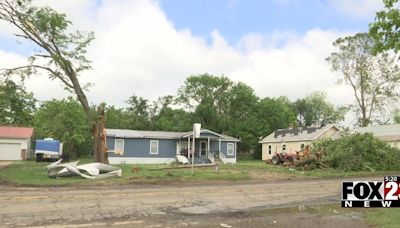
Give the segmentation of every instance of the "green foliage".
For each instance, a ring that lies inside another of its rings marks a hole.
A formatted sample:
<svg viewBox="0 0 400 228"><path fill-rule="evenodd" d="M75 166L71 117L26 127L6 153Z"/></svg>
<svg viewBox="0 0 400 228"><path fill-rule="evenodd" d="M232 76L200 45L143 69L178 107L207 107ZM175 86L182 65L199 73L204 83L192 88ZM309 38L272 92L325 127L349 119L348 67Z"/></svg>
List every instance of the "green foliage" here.
<svg viewBox="0 0 400 228"><path fill-rule="evenodd" d="M373 227L392 228L398 228L399 226L398 221L398 217L400 213L400 208L392 208L388 210L382 209L384 210L371 210L367 211L367 215L365 217L369 224L373 225Z"/></svg>
<svg viewBox="0 0 400 228"><path fill-rule="evenodd" d="M192 116L188 113L183 110L177 109L173 109L169 107L164 107L160 112L154 119L154 121L153 125L154 129L165 131L190 131L192 128L193 121L192 120Z"/></svg>
<svg viewBox="0 0 400 228"><path fill-rule="evenodd" d="M77 101L71 98L61 100L54 100L43 102L35 114L34 118L35 138L43 139L49 137L60 140L64 143L63 152L65 154L69 154L72 158L89 156L91 153L91 134L89 125L85 116L85 114L80 105Z"/></svg>
<svg viewBox="0 0 400 228"><path fill-rule="evenodd" d="M105 108L106 118L105 125L106 123L106 128L117 129L124 129L128 127L126 123L126 115L123 108L117 108L113 106L106 106Z"/></svg>
<svg viewBox="0 0 400 228"><path fill-rule="evenodd" d="M34 98L32 93L28 93L25 89L23 83L18 84L11 80L7 79L0 83L0 125L28 126L31 126L33 122L33 114L36 108L35 105L36 101Z"/></svg>
<svg viewBox="0 0 400 228"><path fill-rule="evenodd" d="M149 101L141 97L138 97L133 95L128 99L127 103L128 105L126 109L126 113L125 113L127 118L126 120L127 128L139 130L146 130L151 128L150 121L150 110Z"/></svg>
<svg viewBox="0 0 400 228"><path fill-rule="evenodd" d="M229 106L229 95L231 92L234 84L231 80L224 76L218 77L207 74L203 74L201 75L191 76L186 79L184 85L178 91L177 102L186 107L187 110L193 113L194 121L199 122L211 130L222 132L224 131L228 113L230 111Z"/></svg>
<svg viewBox="0 0 400 228"><path fill-rule="evenodd" d="M369 33L375 42L374 49L373 48L374 53L379 53L384 52L389 50L393 50L397 53L400 49L400 35L399 31L400 23L400 16L399 5L398 0L383 0L386 9L376 13L375 21L369 25L370 29L369 28Z"/></svg>
<svg viewBox="0 0 400 228"><path fill-rule="evenodd" d="M344 171L372 171L376 170L387 171L400 171L400 163L398 162L400 158L400 150L399 150L376 138L371 134L355 134L353 135L348 135L335 140L329 139L319 141L313 144L313 153L317 155L318 151L323 153L322 162L329 166L329 167Z"/></svg>
<svg viewBox="0 0 400 228"><path fill-rule="evenodd" d="M278 129L287 128L288 126L296 121L296 114L293 108L292 104L287 97L279 97L277 98L265 98L260 100L258 112L258 117L260 122L259 124L262 135L267 135Z"/></svg>
<svg viewBox="0 0 400 228"><path fill-rule="evenodd" d="M297 113L298 124L301 126L309 126L316 123L323 124L325 125L331 123L336 123L340 121L344 120L347 109L346 107L335 107L327 101L327 96L325 92L317 91L312 93L308 96L304 98L298 100L294 103Z"/></svg>

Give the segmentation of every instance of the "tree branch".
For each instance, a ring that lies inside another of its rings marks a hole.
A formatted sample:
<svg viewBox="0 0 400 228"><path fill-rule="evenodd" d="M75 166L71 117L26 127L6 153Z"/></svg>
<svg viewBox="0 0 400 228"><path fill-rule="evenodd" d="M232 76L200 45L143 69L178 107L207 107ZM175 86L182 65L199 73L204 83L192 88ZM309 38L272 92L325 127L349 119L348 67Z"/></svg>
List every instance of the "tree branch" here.
<svg viewBox="0 0 400 228"><path fill-rule="evenodd" d="M38 65L28 65L24 66L16 67L14 68L0 69L0 71L11 72L23 69L34 68L36 68L48 71L49 72L55 77L59 79L68 87L72 89L74 89L73 85L71 84L62 77L59 72L57 72L52 69L51 68Z"/></svg>

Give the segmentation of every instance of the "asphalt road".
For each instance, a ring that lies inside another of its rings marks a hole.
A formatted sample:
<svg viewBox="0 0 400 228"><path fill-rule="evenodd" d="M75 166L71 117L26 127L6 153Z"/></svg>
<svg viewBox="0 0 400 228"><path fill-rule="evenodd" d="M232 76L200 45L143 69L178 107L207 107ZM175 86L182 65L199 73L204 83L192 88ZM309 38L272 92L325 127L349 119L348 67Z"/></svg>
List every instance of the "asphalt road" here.
<svg viewBox="0 0 400 228"><path fill-rule="evenodd" d="M36 188L0 186L0 224L7 227L26 226L71 227L102 226L107 227L111 226L132 227L164 227L167 223L169 227L182 226L193 226L206 224L216 217L231 218L250 211L264 210L268 208L294 206L335 202L339 202L341 180L337 179L323 180L279 181L269 183L265 182L236 182L188 185L190 184L157 186L153 185L137 186L133 185L128 186L88 187L83 188L69 187L45 188ZM214 221L223 227L230 227L230 225L223 223L225 220Z"/></svg>

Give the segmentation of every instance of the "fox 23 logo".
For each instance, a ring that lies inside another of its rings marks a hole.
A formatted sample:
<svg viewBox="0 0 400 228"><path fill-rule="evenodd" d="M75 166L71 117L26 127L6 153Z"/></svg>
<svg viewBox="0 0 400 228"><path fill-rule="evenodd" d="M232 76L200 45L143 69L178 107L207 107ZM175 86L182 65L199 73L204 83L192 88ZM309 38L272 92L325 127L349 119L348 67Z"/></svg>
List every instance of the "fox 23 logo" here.
<svg viewBox="0 0 400 228"><path fill-rule="evenodd" d="M364 181L342 182L342 207L400 207L400 177L396 176L386 176L383 181Z"/></svg>

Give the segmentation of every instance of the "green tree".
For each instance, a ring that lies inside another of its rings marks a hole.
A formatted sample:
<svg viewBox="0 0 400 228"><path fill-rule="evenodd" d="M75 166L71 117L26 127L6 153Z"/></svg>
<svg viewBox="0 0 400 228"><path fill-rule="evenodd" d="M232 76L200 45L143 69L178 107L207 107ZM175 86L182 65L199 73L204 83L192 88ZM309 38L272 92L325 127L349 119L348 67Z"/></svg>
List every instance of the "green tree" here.
<svg viewBox="0 0 400 228"><path fill-rule="evenodd" d="M79 103L75 100L71 98L60 100L55 100L55 99L42 103L35 114L34 118L35 138L46 138L48 137L61 140L64 144L63 150L64 154L69 154L74 159L78 157L84 157L90 155L91 151L90 139L91 135L89 129L89 125L85 118L85 114Z"/></svg>
<svg viewBox="0 0 400 228"><path fill-rule="evenodd" d="M62 83L65 89L75 94L83 109L87 120L92 125L94 158L100 162L108 162L103 146L100 139L101 127L104 124L100 122L103 111L101 106L99 109L99 119L92 114L87 97L84 92L86 86L82 86L77 77L85 70L90 69L90 63L85 56L87 47L94 38L93 33L78 31L71 33L70 25L72 24L67 18L65 14L60 13L49 7L37 7L33 5L31 0L20 0L16 1L8 0L0 0L0 20L12 25L17 31L17 37L27 41L34 45L33 54L28 58L29 62L27 65L17 67L3 70L1 74L7 76L15 74L26 77L40 73L46 73L51 80L55 79Z"/></svg>
<svg viewBox="0 0 400 228"><path fill-rule="evenodd" d="M206 74L191 76L187 78L184 85L178 91L177 102L186 107L187 110L193 113L194 120L201 123L211 130L222 132L226 128L225 117L228 111L228 95L234 85L234 83L226 77L223 76L219 77Z"/></svg>
<svg viewBox="0 0 400 228"><path fill-rule="evenodd" d="M397 53L400 49L400 35L399 31L400 23L400 15L399 6L398 0L383 0L385 6L385 10L380 11L376 13L376 17L374 22L369 25L369 33L375 42L373 51L376 53L384 52L389 50L393 50Z"/></svg>
<svg viewBox="0 0 400 228"><path fill-rule="evenodd" d="M276 130L279 129L287 128L291 125L296 122L296 113L292 103L287 97L282 96L277 98L269 98L267 97L260 100L258 105L256 121L257 125L257 133L253 137L258 140L270 134ZM254 157L257 159L261 159L261 146L257 143L258 146Z"/></svg>
<svg viewBox="0 0 400 228"><path fill-rule="evenodd" d="M375 56L371 53L375 42L370 38L368 34L360 33L352 36L337 39L333 44L338 51L331 53L327 60L331 65L333 71L341 72L342 76L339 82L343 82L351 87L356 101L352 107L359 119L359 126L367 126L371 123L380 119L383 115L382 111L385 111L389 104L397 100L400 95L397 90L400 80L400 75L399 68L397 64L397 59L385 52Z"/></svg>
<svg viewBox="0 0 400 228"><path fill-rule="evenodd" d="M259 129L257 115L257 110L259 102L259 98L255 94L254 90L246 84L239 82L233 86L227 95L228 101L227 107L227 111L225 116L221 118L227 129L224 129L224 133L241 139L241 143L239 145L239 151L247 151L256 149L258 146L258 139Z"/></svg>
<svg viewBox="0 0 400 228"><path fill-rule="evenodd" d="M23 84L24 83L18 84L11 80L7 79L0 83L0 125L28 126L31 126L33 122L33 114L35 110L35 105L36 101L31 93L26 92L25 88Z"/></svg>
<svg viewBox="0 0 400 228"><path fill-rule="evenodd" d="M127 120L126 118L127 125L129 129L144 130L151 130L150 114L150 110L151 108L148 100L141 97L140 97L133 95L126 102L128 105L126 109L126 114Z"/></svg>
<svg viewBox="0 0 400 228"><path fill-rule="evenodd" d="M177 109L173 109L167 106L163 108L157 116L153 119L153 123L152 124L154 128L154 130L167 131L183 131L181 132L193 130L192 129L192 125L193 123L191 114L183 110Z"/></svg>
<svg viewBox="0 0 400 228"><path fill-rule="evenodd" d="M122 108L117 108L114 106L107 106L105 107L106 115L106 126L107 128L118 129L124 129L128 128L127 121L127 115L126 111Z"/></svg>
<svg viewBox="0 0 400 228"><path fill-rule="evenodd" d="M160 97L150 105L150 113L151 125L153 130L168 131L190 131L192 128L193 120L193 116L189 113L184 110L180 109L175 109L171 107L174 103L174 97L170 95L166 96Z"/></svg>
<svg viewBox="0 0 400 228"><path fill-rule="evenodd" d="M304 98L297 100L294 104L295 108L296 108L298 124L301 126L309 126L316 123L323 124L336 123L336 122L344 120L347 109L346 107L336 107L332 104L327 101L327 97L325 92L317 91L312 93L308 96Z"/></svg>
<svg viewBox="0 0 400 228"><path fill-rule="evenodd" d="M296 122L296 113L294 109L292 104L287 97L270 98L266 97L260 101L258 112L259 125L260 129L260 136L265 136L269 134L278 129L287 128L292 124Z"/></svg>

